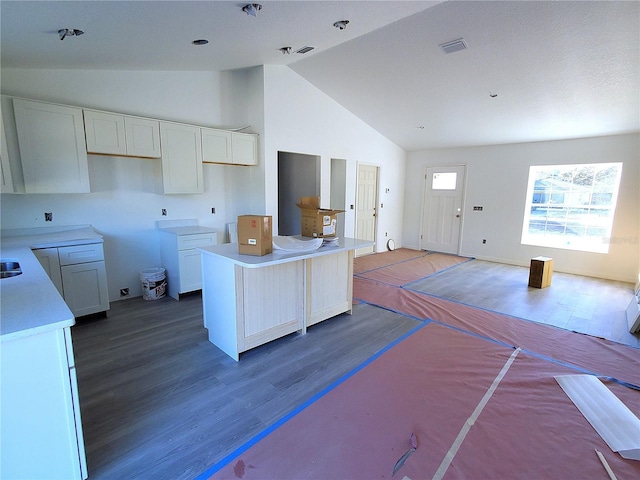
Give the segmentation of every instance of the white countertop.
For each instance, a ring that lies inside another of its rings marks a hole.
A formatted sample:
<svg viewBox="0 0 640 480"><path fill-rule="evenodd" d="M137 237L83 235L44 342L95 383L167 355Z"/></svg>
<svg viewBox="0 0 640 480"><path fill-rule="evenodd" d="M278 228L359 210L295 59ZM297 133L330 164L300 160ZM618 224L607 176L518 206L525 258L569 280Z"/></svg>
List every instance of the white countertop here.
<svg viewBox="0 0 640 480"><path fill-rule="evenodd" d="M296 252L279 253L278 251L262 256L256 256L241 254L238 253L238 243L229 243L197 248L202 253L208 255L213 255L222 257L238 265L249 268L257 268L326 255L357 249L374 245L373 241L362 240L345 237L339 238L339 246L335 247L321 247L314 251L302 253Z"/></svg>
<svg viewBox="0 0 640 480"><path fill-rule="evenodd" d="M174 234L178 236L198 234L216 233L216 230L211 228L199 226L180 226L182 227L177 227L159 228L160 231L169 233Z"/></svg>
<svg viewBox="0 0 640 480"><path fill-rule="evenodd" d="M74 316L29 247L25 246L5 247L3 244L0 254L2 260L8 259L18 261L23 273L18 276L0 279L0 342L12 340L26 336L66 327L75 324Z"/></svg>
<svg viewBox="0 0 640 480"><path fill-rule="evenodd" d="M17 276L0 279L0 341L4 342L27 336L74 325L75 321L72 313L31 250L33 248L44 248L102 242L102 236L98 234L89 226L6 230L2 231L2 242L0 246L0 259L18 261L23 273Z"/></svg>
<svg viewBox="0 0 640 480"><path fill-rule="evenodd" d="M103 237L95 232L91 226L81 225L82 226L60 227L51 227L16 229L5 229L0 232L2 237L0 246L4 249L4 247L17 246L26 246L34 249L86 244L103 242Z"/></svg>

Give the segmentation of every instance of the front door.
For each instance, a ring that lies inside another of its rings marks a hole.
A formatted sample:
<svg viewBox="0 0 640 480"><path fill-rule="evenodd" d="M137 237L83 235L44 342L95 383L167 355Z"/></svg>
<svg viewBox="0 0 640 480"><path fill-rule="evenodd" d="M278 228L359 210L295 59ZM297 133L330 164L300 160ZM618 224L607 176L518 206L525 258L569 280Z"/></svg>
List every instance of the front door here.
<svg viewBox="0 0 640 480"><path fill-rule="evenodd" d="M358 165L358 172L356 214L356 238L364 240L368 240L375 241L376 223L376 213L378 182L378 167L369 165ZM359 256L375 252L375 247L373 246L356 250L356 256Z"/></svg>
<svg viewBox="0 0 640 480"><path fill-rule="evenodd" d="M462 206L465 170L465 166L451 166L449 167L428 167L425 177L422 224L420 243L420 249L455 254L459 254L459 239L462 221Z"/></svg>

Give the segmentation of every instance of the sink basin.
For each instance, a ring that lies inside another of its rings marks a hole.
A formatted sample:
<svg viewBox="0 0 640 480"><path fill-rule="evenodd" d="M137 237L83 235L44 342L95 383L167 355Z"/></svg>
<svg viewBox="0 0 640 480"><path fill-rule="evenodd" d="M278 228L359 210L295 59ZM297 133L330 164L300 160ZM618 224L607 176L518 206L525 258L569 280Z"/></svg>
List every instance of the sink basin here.
<svg viewBox="0 0 640 480"><path fill-rule="evenodd" d="M0 260L0 278L5 278L17 276L22 274L22 271L19 262L12 260L8 260L2 259L4 260Z"/></svg>

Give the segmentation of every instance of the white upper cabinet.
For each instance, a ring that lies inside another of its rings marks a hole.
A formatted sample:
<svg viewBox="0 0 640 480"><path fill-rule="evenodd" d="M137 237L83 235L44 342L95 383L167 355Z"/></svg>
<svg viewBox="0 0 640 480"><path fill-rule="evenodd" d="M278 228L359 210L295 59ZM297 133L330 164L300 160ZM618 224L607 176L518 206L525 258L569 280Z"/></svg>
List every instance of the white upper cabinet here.
<svg viewBox="0 0 640 480"><path fill-rule="evenodd" d="M84 109L84 117L87 149L88 153L108 154L113 155L157 158L161 157L159 129L159 121L155 120Z"/></svg>
<svg viewBox="0 0 640 480"><path fill-rule="evenodd" d="M249 134L206 128L202 128L201 133L202 137L203 159L204 163L217 163L241 165L257 165L257 135Z"/></svg>
<svg viewBox="0 0 640 480"><path fill-rule="evenodd" d="M257 156L258 158L257 147L257 136L252 134L244 134L233 132L232 137L233 164L244 165L257 165L258 163Z"/></svg>
<svg viewBox="0 0 640 480"><path fill-rule="evenodd" d="M204 192L203 183L202 148L200 128L190 125L167 122L160 122L160 131L162 146L162 162L163 192L169 194L181 194L200 193Z"/></svg>
<svg viewBox="0 0 640 480"><path fill-rule="evenodd" d="M208 163L224 163L231 164L232 162L232 139L230 131L219 130L207 128L201 128L203 158L203 162Z"/></svg>
<svg viewBox="0 0 640 480"><path fill-rule="evenodd" d="M20 99L14 99L13 103L26 193L86 193L90 191L87 154L82 109L78 108Z"/></svg>
<svg viewBox="0 0 640 480"><path fill-rule="evenodd" d="M9 158L9 156L4 127L4 118L3 116L0 122L1 135L0 169L0 193L13 193L14 189Z"/></svg>

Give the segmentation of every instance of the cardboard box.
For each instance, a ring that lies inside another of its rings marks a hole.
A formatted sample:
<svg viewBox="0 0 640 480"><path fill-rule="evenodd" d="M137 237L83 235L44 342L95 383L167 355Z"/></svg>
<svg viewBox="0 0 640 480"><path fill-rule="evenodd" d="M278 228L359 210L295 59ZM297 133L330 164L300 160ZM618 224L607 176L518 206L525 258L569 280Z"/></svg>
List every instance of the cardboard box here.
<svg viewBox="0 0 640 480"><path fill-rule="evenodd" d="M248 215L238 216L237 226L238 230L238 253L250 255L261 256L272 253L272 216Z"/></svg>
<svg viewBox="0 0 640 480"><path fill-rule="evenodd" d="M301 211L301 232L302 236L319 238L326 237L334 237L337 233L337 214L345 211L342 210L323 209L319 207L319 197L315 196L313 197L302 197L300 201L297 205Z"/></svg>
<svg viewBox="0 0 640 480"><path fill-rule="evenodd" d="M548 257L540 257L531 258L530 267L529 286L536 288L545 288L551 285L553 269L553 259Z"/></svg>

